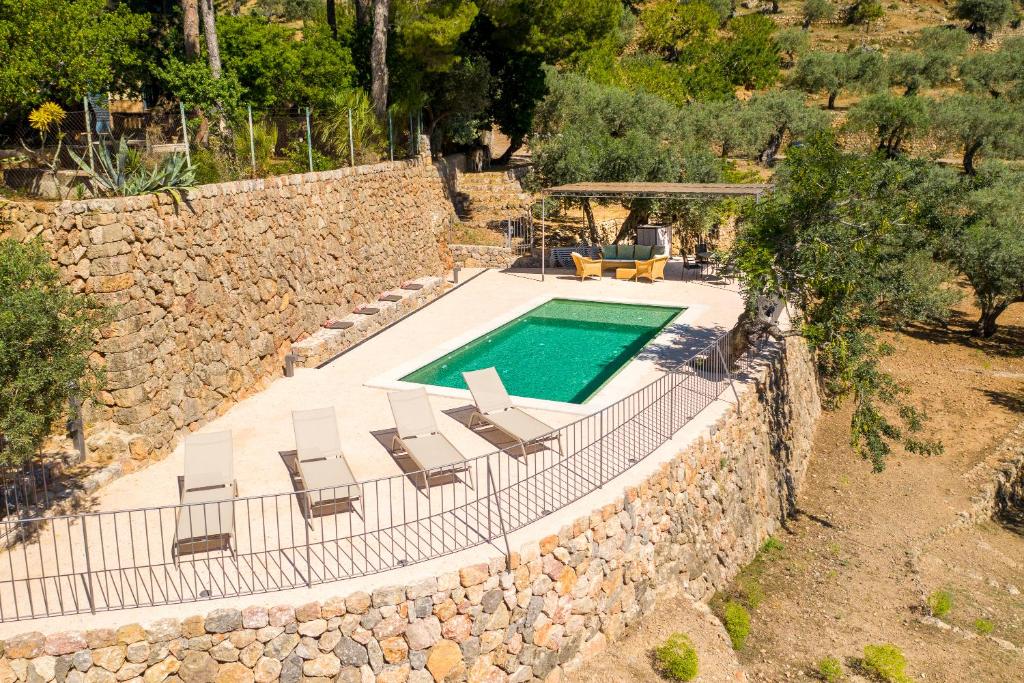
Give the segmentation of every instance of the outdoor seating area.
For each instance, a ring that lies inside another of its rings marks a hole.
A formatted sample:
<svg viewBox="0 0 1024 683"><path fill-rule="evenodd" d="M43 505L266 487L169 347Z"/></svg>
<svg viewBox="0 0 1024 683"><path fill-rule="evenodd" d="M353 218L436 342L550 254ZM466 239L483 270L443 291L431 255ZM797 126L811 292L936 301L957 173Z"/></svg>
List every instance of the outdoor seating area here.
<svg viewBox="0 0 1024 683"><path fill-rule="evenodd" d="M603 247L601 251L602 256L598 258L591 258L574 251L571 255L576 271L576 276L582 281L592 277L601 278L606 270L614 270L615 279L638 281L643 278L652 283L656 281L665 279L665 269L669 260L669 256L657 256L653 258L630 260L619 258L606 258L607 254L624 254L647 255L651 253L652 247L637 245L627 245L628 249L614 245Z"/></svg>

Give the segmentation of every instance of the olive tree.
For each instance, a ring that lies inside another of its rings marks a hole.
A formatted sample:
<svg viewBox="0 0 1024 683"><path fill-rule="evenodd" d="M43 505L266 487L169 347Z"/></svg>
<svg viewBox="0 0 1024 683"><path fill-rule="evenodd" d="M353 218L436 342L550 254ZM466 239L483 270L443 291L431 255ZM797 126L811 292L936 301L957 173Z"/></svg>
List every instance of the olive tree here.
<svg viewBox="0 0 1024 683"><path fill-rule="evenodd" d="M770 91L752 98L745 106L744 128L750 132L753 145L752 151L760 164L767 167L772 167L787 135L798 139L807 137L829 126L828 116L818 108L807 107L803 93L793 91Z"/></svg>
<svg viewBox="0 0 1024 683"><path fill-rule="evenodd" d="M902 404L900 387L879 365L887 350L876 334L881 326L942 318L952 301L949 269L932 257L937 244L929 225L921 220L914 192L928 172L922 163L844 152L829 133L823 132L798 149L792 149L776 176L774 193L749 207L733 249L750 305L761 295L777 295L796 304L802 316L793 333L802 334L814 350L828 405L834 406L846 399L852 400L851 439L862 456L870 460L875 471L883 469L894 442L916 453L935 453L941 446L921 439L922 415L910 405Z"/></svg>
<svg viewBox="0 0 1024 683"><path fill-rule="evenodd" d="M855 48L844 53L824 52L812 52L805 55L798 62L790 81L790 86L812 93L825 91L828 97L828 109L834 109L837 97L844 91L872 92L883 88L886 83L886 66L884 56L879 51L863 48Z"/></svg>
<svg viewBox="0 0 1024 683"><path fill-rule="evenodd" d="M1018 100L1024 100L1024 37L1017 36L1004 41L999 50L993 52L979 51L967 57L960 66L960 76L967 91L985 93L995 98L1006 97Z"/></svg>
<svg viewBox="0 0 1024 683"><path fill-rule="evenodd" d="M64 414L70 397L76 394L87 396L96 388L98 378L88 360L94 333L104 319L103 311L92 298L74 293L62 282L40 240L25 243L8 238L0 240L0 387L0 462L17 465L32 458Z"/></svg>
<svg viewBox="0 0 1024 683"><path fill-rule="evenodd" d="M857 132L866 132L873 135L877 141L877 148L889 158L895 158L901 154L905 143L927 128L929 120L928 109L924 99L917 97L902 97L886 93L881 93L865 98L850 109L846 125L848 129Z"/></svg>
<svg viewBox="0 0 1024 683"><path fill-rule="evenodd" d="M923 30L919 35L913 50L893 53L889 59L889 73L893 84L904 88L904 94L910 96L918 93L921 89L946 84L951 81L953 68L958 62L970 43L970 37L961 30L941 27L934 27Z"/></svg>
<svg viewBox="0 0 1024 683"><path fill-rule="evenodd" d="M978 34L983 38L1010 21L1016 14L1013 4L1013 0L957 0L954 9L954 16L968 22L968 30Z"/></svg>
<svg viewBox="0 0 1024 683"><path fill-rule="evenodd" d="M829 0L805 0L802 6L801 12L803 20L802 26L804 30L808 30L813 23L821 21L830 21L835 17L836 11L834 4Z"/></svg>
<svg viewBox="0 0 1024 683"><path fill-rule="evenodd" d="M684 151L680 143L678 109L661 99L642 92L631 92L617 87L599 85L577 74L558 74L552 70L548 72L548 94L538 107L531 142L536 181L547 185L586 181L680 181L684 162ZM649 207L638 203L631 207L625 226L632 226L642 219ZM596 224L588 202L583 201L591 241L599 241Z"/></svg>
<svg viewBox="0 0 1024 683"><path fill-rule="evenodd" d="M1024 190L1024 175L995 168L965 183L966 189L957 202L947 202L946 207L952 216L947 237L946 250L952 262L971 284L981 313L973 331L976 335L985 338L991 337L998 331L998 319L1012 304L1024 302L1024 221L1020 209L1020 198Z"/></svg>
<svg viewBox="0 0 1024 683"><path fill-rule="evenodd" d="M972 94L959 94L935 102L932 107L931 121L933 129L939 138L962 149L963 166L966 173L973 176L976 172L975 159L979 154L993 153L1008 157L1024 155L1024 105Z"/></svg>

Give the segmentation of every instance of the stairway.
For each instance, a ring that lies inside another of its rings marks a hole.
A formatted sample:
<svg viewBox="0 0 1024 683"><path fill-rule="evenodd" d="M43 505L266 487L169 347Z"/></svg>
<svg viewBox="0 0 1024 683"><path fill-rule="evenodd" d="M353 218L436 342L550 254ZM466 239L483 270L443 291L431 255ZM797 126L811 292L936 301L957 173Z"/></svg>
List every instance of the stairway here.
<svg viewBox="0 0 1024 683"><path fill-rule="evenodd" d="M508 169L478 172L468 172L460 174L458 178L458 190L455 199L455 209L461 221L483 227L496 228L504 221L510 218L517 218L527 214L533 201L532 196L523 189L521 182L529 167L521 166Z"/></svg>

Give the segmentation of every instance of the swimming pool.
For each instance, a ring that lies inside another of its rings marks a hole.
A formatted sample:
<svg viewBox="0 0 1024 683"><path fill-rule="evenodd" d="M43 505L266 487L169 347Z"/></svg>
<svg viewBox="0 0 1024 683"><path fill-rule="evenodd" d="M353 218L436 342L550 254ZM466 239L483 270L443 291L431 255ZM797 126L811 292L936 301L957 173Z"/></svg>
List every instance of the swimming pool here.
<svg viewBox="0 0 1024 683"><path fill-rule="evenodd" d="M677 307L614 303L563 299L552 299L517 318L483 335L401 378L402 381L465 389L462 372L495 366L510 395L579 404L587 400L623 367L672 320L686 309Z"/></svg>

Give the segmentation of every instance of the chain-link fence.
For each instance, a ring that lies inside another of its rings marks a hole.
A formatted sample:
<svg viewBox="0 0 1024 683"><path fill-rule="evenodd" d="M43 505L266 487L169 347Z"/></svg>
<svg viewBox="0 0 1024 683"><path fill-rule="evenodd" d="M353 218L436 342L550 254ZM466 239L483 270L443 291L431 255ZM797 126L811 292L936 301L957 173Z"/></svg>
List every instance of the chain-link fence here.
<svg viewBox="0 0 1024 683"><path fill-rule="evenodd" d="M297 108L258 112L246 106L233 118L211 115L181 103L167 103L142 111L115 111L85 101L81 110L62 112L48 119L27 122L0 134L0 192L52 199L80 198L97 194L93 174L103 170L105 160L133 169L150 170L172 155L184 155L195 170L195 184L201 184L325 170L418 156L422 115L390 112L384 121L378 120L370 110L347 108L324 110Z"/></svg>

